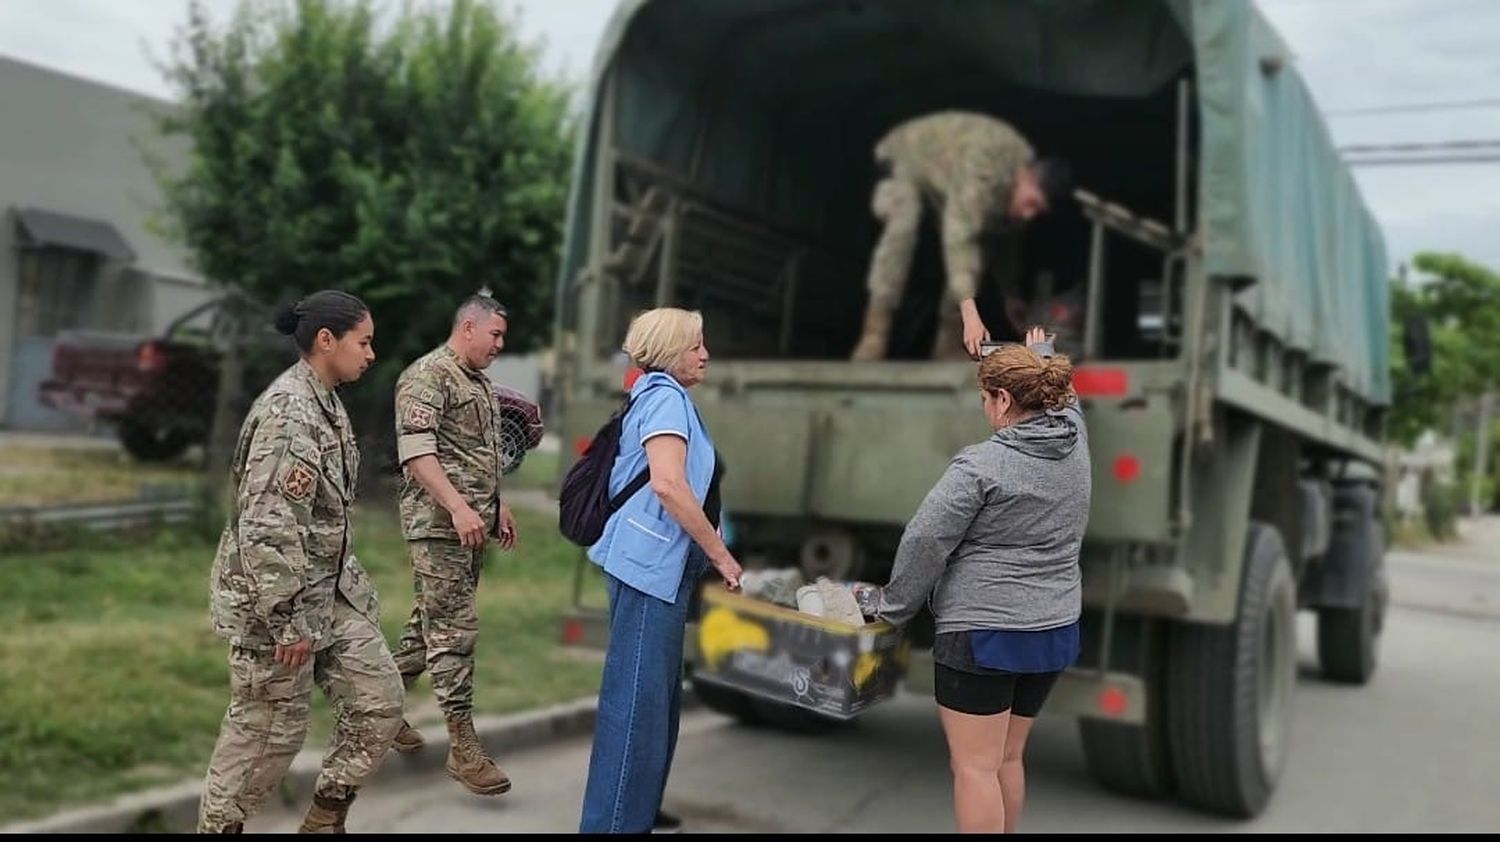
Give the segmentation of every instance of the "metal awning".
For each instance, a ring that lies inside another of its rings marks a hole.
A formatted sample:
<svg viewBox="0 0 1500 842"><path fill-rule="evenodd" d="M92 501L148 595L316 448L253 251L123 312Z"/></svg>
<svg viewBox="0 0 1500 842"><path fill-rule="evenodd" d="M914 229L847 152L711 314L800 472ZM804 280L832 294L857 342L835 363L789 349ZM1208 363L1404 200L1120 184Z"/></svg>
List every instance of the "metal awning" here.
<svg viewBox="0 0 1500 842"><path fill-rule="evenodd" d="M24 245L32 247L55 247L90 252L118 261L131 262L137 257L132 247L113 225L105 221L34 208L15 208L18 229Z"/></svg>

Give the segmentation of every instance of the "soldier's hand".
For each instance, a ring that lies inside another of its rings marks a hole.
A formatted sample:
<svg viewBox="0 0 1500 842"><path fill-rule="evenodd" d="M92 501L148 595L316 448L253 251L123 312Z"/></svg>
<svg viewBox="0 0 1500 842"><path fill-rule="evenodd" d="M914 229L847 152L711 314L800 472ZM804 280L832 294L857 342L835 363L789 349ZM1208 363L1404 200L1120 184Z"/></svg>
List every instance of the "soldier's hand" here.
<svg viewBox="0 0 1500 842"><path fill-rule="evenodd" d="M276 645L273 655L275 660L293 670L300 669L310 659L311 651L311 641L307 639L301 639L296 643L289 645Z"/></svg>
<svg viewBox="0 0 1500 842"><path fill-rule="evenodd" d="M455 530L458 534L461 545L467 548L481 548L485 545L487 538L487 532L484 522L472 508L466 505L452 514L452 521Z"/></svg>
<svg viewBox="0 0 1500 842"><path fill-rule="evenodd" d="M980 357L981 349L980 344L990 340L990 333L979 318L965 316L963 323L963 336L964 346L971 358L976 359Z"/></svg>
<svg viewBox="0 0 1500 842"><path fill-rule="evenodd" d="M511 510L507 505L502 504L500 510L499 542L502 549L508 551L515 547L518 535L517 525Z"/></svg>

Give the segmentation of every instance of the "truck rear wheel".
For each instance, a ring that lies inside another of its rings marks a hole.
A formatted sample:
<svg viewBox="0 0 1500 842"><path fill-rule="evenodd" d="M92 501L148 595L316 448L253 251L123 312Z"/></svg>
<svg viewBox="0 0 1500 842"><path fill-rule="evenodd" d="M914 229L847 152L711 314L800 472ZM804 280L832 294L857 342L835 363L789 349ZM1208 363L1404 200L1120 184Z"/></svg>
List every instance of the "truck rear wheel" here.
<svg viewBox="0 0 1500 842"><path fill-rule="evenodd" d="M749 695L714 683L702 680L695 675L689 679L694 694L703 705L713 711L731 717L744 724L759 724L759 720L751 704L752 700Z"/></svg>
<svg viewBox="0 0 1500 842"><path fill-rule="evenodd" d="M694 694L703 705L709 709L728 716L745 725L766 727L776 730L806 734L823 733L841 725L839 721L797 706L764 699L692 676L690 682Z"/></svg>
<svg viewBox="0 0 1500 842"><path fill-rule="evenodd" d="M124 419L119 422L117 432L118 438L125 450L133 457L140 461L147 462L169 461L178 457L185 451L189 443L188 437L180 431L167 428L155 427L128 419Z"/></svg>
<svg viewBox="0 0 1500 842"><path fill-rule="evenodd" d="M1267 524L1251 522L1246 538L1242 577L1236 621L1227 626L1179 623L1170 636L1167 681L1169 719L1168 738L1178 793L1184 803L1217 813L1246 818L1260 814L1273 792L1284 767L1291 717L1291 702L1296 676L1295 586L1280 534Z"/></svg>
<svg viewBox="0 0 1500 842"><path fill-rule="evenodd" d="M1378 637L1381 630L1384 607L1384 591L1382 576L1383 538L1381 526L1375 514L1374 491L1364 488L1342 489L1336 503L1342 511L1340 521L1345 526L1335 533L1334 541L1343 544L1350 561L1363 566L1355 580L1361 583L1359 604L1354 607L1321 607L1317 613L1318 621L1317 636L1319 660L1324 676L1332 681L1358 685L1368 683L1377 666Z"/></svg>
<svg viewBox="0 0 1500 842"><path fill-rule="evenodd" d="M771 729L800 734L820 734L829 732L845 724L843 721L824 716L804 708L767 699L753 698L749 701L755 717L754 721Z"/></svg>
<svg viewBox="0 0 1500 842"><path fill-rule="evenodd" d="M1357 685L1366 684L1374 672L1376 664L1376 610L1372 599L1358 609L1323 608L1319 610L1317 632L1319 659L1324 677L1335 682Z"/></svg>
<svg viewBox="0 0 1500 842"><path fill-rule="evenodd" d="M1164 647L1161 622L1137 617L1118 617L1115 622L1109 668L1135 674L1141 677L1146 687L1146 724L1134 725L1083 717L1079 719L1079 730L1087 767L1094 780L1106 789L1124 795L1141 798L1161 798L1170 790L1170 768L1166 736L1161 674Z"/></svg>

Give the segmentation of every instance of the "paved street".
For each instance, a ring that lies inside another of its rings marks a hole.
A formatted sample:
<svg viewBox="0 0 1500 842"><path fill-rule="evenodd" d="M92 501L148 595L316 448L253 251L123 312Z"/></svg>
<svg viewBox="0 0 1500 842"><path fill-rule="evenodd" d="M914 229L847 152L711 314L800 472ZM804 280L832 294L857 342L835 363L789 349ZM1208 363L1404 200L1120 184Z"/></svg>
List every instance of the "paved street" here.
<svg viewBox="0 0 1500 842"><path fill-rule="evenodd" d="M1043 717L1029 751L1030 799L1022 829L1033 832L1281 831L1500 831L1500 725L1493 715L1500 684L1500 530L1492 520L1460 550L1390 554L1395 604L1388 621L1379 674L1368 688L1324 684L1315 673L1312 616L1301 621L1303 673L1297 696L1291 760L1277 795L1262 818L1240 823L1198 814L1169 803L1143 803L1106 794L1088 780L1073 721ZM872 712L855 727L829 736L801 737L742 727L706 711L687 716L667 802L697 831L867 832L952 831L945 752L931 699L908 695ZM505 764L518 787L499 799L476 799L439 774L429 779L392 778L371 788L356 805L351 831L571 832L575 827L588 755L587 740L575 740L508 758ZM293 830L298 816L277 812L263 817L254 829Z"/></svg>

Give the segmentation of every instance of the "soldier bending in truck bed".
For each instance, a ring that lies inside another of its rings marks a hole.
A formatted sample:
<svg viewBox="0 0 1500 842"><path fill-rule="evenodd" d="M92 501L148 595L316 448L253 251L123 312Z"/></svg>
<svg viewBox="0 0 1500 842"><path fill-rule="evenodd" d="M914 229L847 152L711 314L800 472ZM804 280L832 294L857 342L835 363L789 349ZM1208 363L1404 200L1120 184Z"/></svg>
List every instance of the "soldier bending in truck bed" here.
<svg viewBox="0 0 1500 842"><path fill-rule="evenodd" d="M919 117L896 126L875 145L875 158L887 174L874 190L873 211L886 227L872 255L868 278L869 297L862 336L851 357L858 362L885 358L894 314L900 303L917 241L923 205L940 214L947 283L933 356L946 358L964 348L972 359L979 357L979 344L990 337L974 303L980 278L984 236L1014 229L1056 207L1072 188L1069 167L1057 159L1035 159L1031 146L1012 126L998 119L977 113L947 111Z"/></svg>

